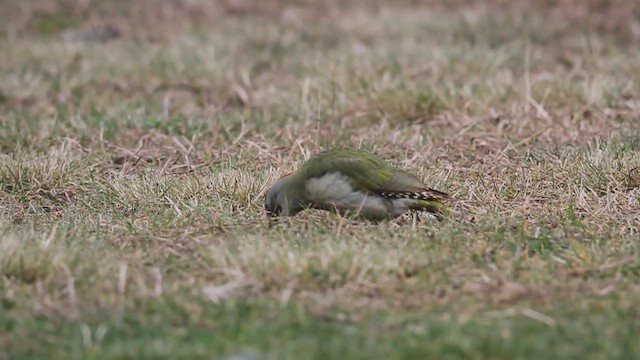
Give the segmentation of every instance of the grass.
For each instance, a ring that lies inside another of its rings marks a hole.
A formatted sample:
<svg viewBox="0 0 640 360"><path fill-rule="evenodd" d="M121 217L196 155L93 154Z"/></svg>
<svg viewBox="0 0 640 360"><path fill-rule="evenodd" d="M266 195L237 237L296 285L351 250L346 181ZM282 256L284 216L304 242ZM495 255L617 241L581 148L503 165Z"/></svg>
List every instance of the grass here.
<svg viewBox="0 0 640 360"><path fill-rule="evenodd" d="M336 358L561 358L636 358L640 348L634 334L638 333L640 194L640 99L640 55L637 45L638 6L630 0L611 7L597 2L594 12L570 1L530 8L523 3L442 4L381 6L364 0L347 5L326 0L312 4L275 2L255 8L232 2L225 4L160 2L151 9L145 2L73 7L74 2L33 2L20 8L4 2L0 80L0 358L216 358L241 359ZM277 178L321 150L345 146L372 150L455 198L453 215L447 220L373 224L308 210L271 228L263 213L263 192Z"/></svg>
<svg viewBox="0 0 640 360"><path fill-rule="evenodd" d="M333 318L318 319L296 306L267 305L251 302L226 303L219 306L198 302L191 302L189 308L184 308L185 299L161 301L155 300L147 301L144 307L135 309L119 308L114 320L113 312L92 314L82 322L66 319L58 319L54 322L43 319L28 319L29 323L20 325L42 328L40 334L32 340L47 344L56 345L45 333L56 332L68 339L63 347L53 346L53 354L65 357L86 359L103 357L114 358L146 357L159 358L175 357L206 358L211 354L234 353L245 358L258 358L260 353L267 353L267 357L306 358L418 358L431 357L462 358L495 357L528 358L557 348L558 358L595 358L605 355L609 358L632 358L637 351L637 342L625 335L615 345L603 336L619 336L630 330L637 330L639 325L628 318L638 313L596 311L588 318L551 327L533 319L523 318L510 318L508 314L492 314L464 322L451 321L449 315L401 316L384 313L366 321L350 322ZM37 348L27 355L45 357L51 353L39 353ZM615 318L615 323L607 326L607 332L603 334L600 327ZM147 313L151 320L141 321L140 312ZM594 341L585 343L584 338L590 338ZM201 319L193 317L194 310ZM570 311L575 317L581 314Z"/></svg>

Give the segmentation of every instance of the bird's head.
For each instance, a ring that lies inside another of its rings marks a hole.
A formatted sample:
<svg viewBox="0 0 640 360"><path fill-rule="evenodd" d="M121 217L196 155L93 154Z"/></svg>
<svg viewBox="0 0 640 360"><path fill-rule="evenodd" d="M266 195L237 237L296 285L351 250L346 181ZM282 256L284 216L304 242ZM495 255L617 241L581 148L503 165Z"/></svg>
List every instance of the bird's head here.
<svg viewBox="0 0 640 360"><path fill-rule="evenodd" d="M265 206L265 210L268 216L272 218L283 216L292 216L303 210L304 207L300 205L302 198L300 185L296 176L289 173L280 177L266 193Z"/></svg>

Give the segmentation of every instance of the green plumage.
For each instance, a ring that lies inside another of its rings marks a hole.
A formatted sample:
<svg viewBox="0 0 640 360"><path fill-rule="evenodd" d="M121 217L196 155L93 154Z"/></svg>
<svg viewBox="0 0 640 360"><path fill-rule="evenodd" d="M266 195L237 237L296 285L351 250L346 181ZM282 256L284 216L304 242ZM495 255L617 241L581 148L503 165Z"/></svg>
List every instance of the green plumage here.
<svg viewBox="0 0 640 360"><path fill-rule="evenodd" d="M328 173L338 172L343 174L352 179L352 184L354 188L365 192L371 192L382 191L387 183L389 184L394 175L394 170L389 167L383 160L371 154L365 152L353 150L331 150L319 154L307 161L298 171L308 178L315 178L320 177Z"/></svg>
<svg viewBox="0 0 640 360"><path fill-rule="evenodd" d="M295 172L278 180L267 194L266 210L270 213L278 213L278 208L284 215L292 215L308 207L327 209L333 207L351 210L357 206L356 200L366 204L358 209L362 211L364 217L374 218L385 217L394 217L406 210L421 210L443 214L448 213L448 208L444 202L450 198L447 194L427 187L414 175L392 167L378 156L360 150L331 150L320 153L308 160ZM349 183L346 193L342 185L345 181ZM331 200L333 188L335 191L335 199ZM351 196L355 199L352 203L347 202ZM325 183L313 183L325 179ZM310 184L315 185L309 189Z"/></svg>
<svg viewBox="0 0 640 360"><path fill-rule="evenodd" d="M378 156L363 151L353 150L331 150L323 152L308 160L297 172L307 178L317 178L329 173L338 172L343 174L352 179L352 186L356 189L368 193L380 194L384 196L394 197L393 194L405 194L408 196L398 196L398 198L410 198L417 194L425 193L423 199L436 199L445 200L449 198L447 194L428 188L415 176L402 170L395 169Z"/></svg>

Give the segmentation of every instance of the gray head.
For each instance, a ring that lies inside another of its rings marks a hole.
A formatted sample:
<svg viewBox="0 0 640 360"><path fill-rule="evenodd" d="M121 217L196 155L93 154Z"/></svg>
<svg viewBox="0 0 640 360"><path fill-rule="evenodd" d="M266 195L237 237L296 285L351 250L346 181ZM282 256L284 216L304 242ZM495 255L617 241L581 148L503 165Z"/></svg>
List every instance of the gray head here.
<svg viewBox="0 0 640 360"><path fill-rule="evenodd" d="M286 174L275 182L271 188L266 192L265 206L265 210L268 216L272 217L287 216L292 216L303 210L305 208L300 204L304 203L303 194L297 183L297 177Z"/></svg>

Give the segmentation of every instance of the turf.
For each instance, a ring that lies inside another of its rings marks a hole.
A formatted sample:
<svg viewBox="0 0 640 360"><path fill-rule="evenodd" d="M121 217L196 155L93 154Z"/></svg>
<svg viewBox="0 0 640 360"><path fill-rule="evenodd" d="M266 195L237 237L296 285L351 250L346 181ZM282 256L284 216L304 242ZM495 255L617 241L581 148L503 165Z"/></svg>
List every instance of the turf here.
<svg viewBox="0 0 640 360"><path fill-rule="evenodd" d="M394 2L393 6L371 1L179 2L100 2L36 0L26 4L0 2L0 266L0 359L67 358L388 359L481 359L488 358L629 359L639 357L640 239L640 84L640 7L633 1L583 3L578 1L541 2L535 8L524 2ZM453 213L443 222L423 218L375 224L311 210L271 227L264 214L264 192L272 182L318 152L336 147L360 148L377 153L398 167L417 174L429 186L453 195Z"/></svg>

